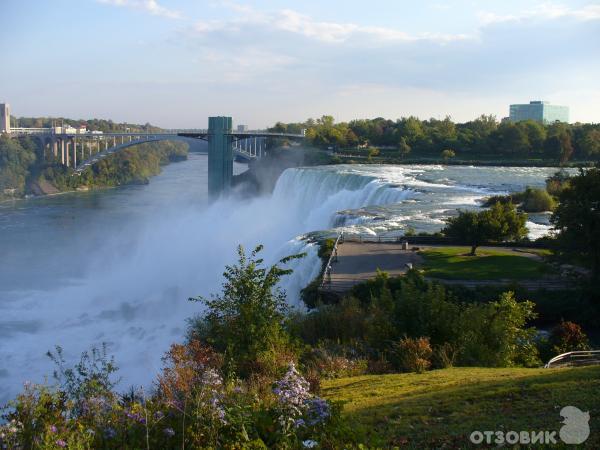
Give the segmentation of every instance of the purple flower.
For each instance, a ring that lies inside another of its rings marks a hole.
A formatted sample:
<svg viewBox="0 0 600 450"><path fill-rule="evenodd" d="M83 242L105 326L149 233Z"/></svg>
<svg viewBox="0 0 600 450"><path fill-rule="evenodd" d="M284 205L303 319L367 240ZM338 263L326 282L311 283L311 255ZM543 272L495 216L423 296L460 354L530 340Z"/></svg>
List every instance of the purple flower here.
<svg viewBox="0 0 600 450"><path fill-rule="evenodd" d="M109 427L104 432L104 434L107 439L111 439L115 437L117 433L116 432L114 429Z"/></svg>
<svg viewBox="0 0 600 450"><path fill-rule="evenodd" d="M67 444L64 440L60 439L55 442L58 446L63 448L67 446Z"/></svg>
<svg viewBox="0 0 600 450"><path fill-rule="evenodd" d="M308 412L307 412L308 422L310 426L315 425L323 422L329 418L331 414L330 409L329 403L325 400L319 397L316 397L307 401Z"/></svg>
<svg viewBox="0 0 600 450"><path fill-rule="evenodd" d="M57 433L57 431L58 431L56 426L54 425L53 424L50 428L50 431L53 433Z"/></svg>

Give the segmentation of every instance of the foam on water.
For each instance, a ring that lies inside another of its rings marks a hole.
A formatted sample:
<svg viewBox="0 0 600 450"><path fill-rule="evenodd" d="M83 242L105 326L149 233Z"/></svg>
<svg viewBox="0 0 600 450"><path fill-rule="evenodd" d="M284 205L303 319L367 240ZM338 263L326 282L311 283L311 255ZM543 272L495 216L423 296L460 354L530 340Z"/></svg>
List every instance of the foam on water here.
<svg viewBox="0 0 600 450"><path fill-rule="evenodd" d="M92 345L107 342L119 365L124 387L134 382L149 384L160 368L160 358L170 343L181 340L185 331L185 319L201 312L201 304L187 302L188 297L219 292L224 266L235 261L235 246L239 243L250 248L260 243L265 245L265 260L272 262L292 253L307 252L307 258L291 262L294 274L283 281L291 305L299 306L299 291L318 274L320 267L316 246L301 238L306 233L340 226L346 231L365 234L398 235L409 225L419 231L435 231L441 228L444 216L459 207L477 208L477 200L486 195L516 190L527 185L540 185L553 170L524 170L516 168L451 168L440 166L370 166L366 165L288 169L280 177L272 195L247 201L232 197L202 208L192 203L169 199L158 211L141 208L135 220L107 228L91 224L85 238L94 244L78 274L44 289L0 290L0 403L15 394L24 380L43 381L43 375L51 373L51 366L44 353L56 344L63 346L68 359L73 360ZM528 224L532 234L543 232L542 225ZM139 187L123 193L133 196ZM19 220L28 220L16 214Z"/></svg>

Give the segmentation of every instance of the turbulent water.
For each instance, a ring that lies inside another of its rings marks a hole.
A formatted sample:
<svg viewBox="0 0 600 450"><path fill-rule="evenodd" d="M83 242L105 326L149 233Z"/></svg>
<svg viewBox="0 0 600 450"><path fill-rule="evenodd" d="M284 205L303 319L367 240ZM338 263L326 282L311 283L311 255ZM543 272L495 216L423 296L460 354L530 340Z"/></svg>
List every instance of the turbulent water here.
<svg viewBox="0 0 600 450"><path fill-rule="evenodd" d="M44 352L60 344L71 361L93 344L108 343L119 364L124 387L134 383L149 383L160 368L160 357L170 343L183 339L187 318L199 312L200 305L188 302L187 297L219 291L224 265L234 262L237 243L250 247L262 242L267 260L274 261L288 254L304 251L308 257L294 263L294 275L285 280L282 287L286 289L290 303L298 305L299 290L317 275L320 267L316 247L301 238L308 232L333 233L335 228L351 233L394 235L411 228L420 231L436 231L442 227L444 218L459 208L477 208L479 200L489 195L521 190L526 186L540 186L556 169L487 167L399 166L337 166L286 170L280 177L272 196L239 201L236 196L208 205L206 191L206 155L191 155L189 161L170 165L147 185L84 193L75 193L0 205L0 404L16 392L24 380L39 382L53 369ZM532 236L547 232L547 216L539 215L528 222Z"/></svg>

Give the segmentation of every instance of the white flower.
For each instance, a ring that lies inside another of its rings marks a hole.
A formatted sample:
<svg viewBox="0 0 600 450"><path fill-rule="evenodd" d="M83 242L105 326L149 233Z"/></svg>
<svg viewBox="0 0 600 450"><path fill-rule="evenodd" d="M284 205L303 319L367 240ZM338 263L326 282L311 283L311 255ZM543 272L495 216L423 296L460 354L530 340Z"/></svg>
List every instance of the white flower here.
<svg viewBox="0 0 600 450"><path fill-rule="evenodd" d="M302 442L303 447L308 448L313 448L317 446L319 442L312 440L309 439Z"/></svg>

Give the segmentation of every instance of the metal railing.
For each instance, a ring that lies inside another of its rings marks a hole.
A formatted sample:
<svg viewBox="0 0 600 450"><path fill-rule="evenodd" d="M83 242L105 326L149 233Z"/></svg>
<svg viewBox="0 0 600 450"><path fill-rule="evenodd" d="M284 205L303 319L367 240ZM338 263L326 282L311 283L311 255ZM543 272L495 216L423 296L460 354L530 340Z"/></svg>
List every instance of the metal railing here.
<svg viewBox="0 0 600 450"><path fill-rule="evenodd" d="M333 247L329 258L325 266L323 274L322 273L321 287L324 287L325 283L331 284L331 276L332 268L331 264L337 256L337 248L339 243L344 241L343 232L340 232L335 242Z"/></svg>
<svg viewBox="0 0 600 450"><path fill-rule="evenodd" d="M543 367L548 368L570 366L579 366L600 364L600 350L590 350L588 351L574 351L561 354L549 360L548 363Z"/></svg>

